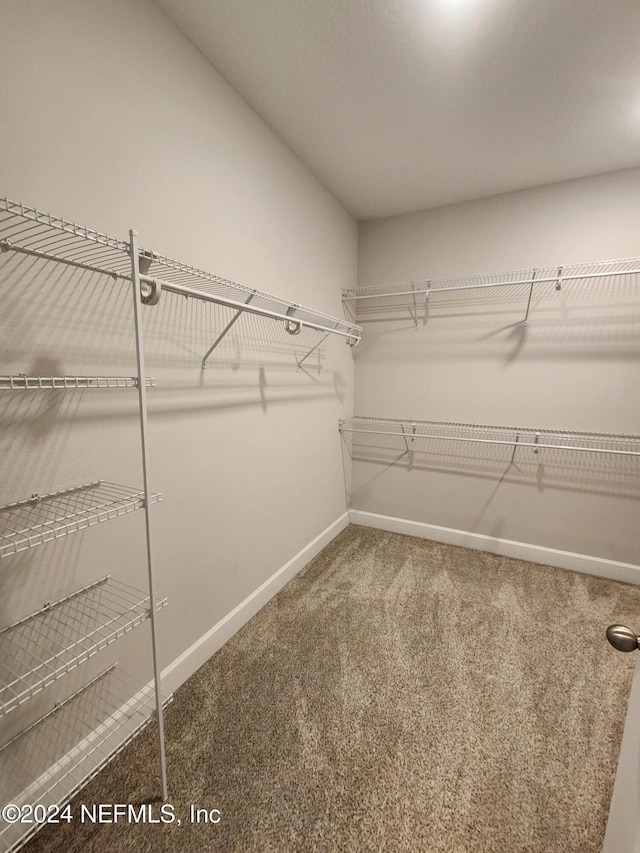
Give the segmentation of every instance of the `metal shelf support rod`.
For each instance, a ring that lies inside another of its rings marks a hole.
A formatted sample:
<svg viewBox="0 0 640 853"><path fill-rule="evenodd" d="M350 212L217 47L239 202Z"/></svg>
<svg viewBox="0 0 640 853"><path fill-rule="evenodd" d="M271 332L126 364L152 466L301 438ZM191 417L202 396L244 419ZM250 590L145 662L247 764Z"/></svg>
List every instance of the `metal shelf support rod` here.
<svg viewBox="0 0 640 853"><path fill-rule="evenodd" d="M211 294L197 289L175 284L158 278L145 275L139 275L139 281L146 284L160 286L162 290L222 305L236 310L270 318L284 322L291 322L291 316L260 307L239 302L220 296ZM348 331L343 331L336 328L330 328L318 323L296 317L295 323L318 331L336 334L346 338L349 343L354 339L353 345L359 341L360 327L355 326Z"/></svg>
<svg viewBox="0 0 640 853"><path fill-rule="evenodd" d="M297 362L297 368L299 369L309 356L320 347L323 342L328 338L331 332L329 331L307 352L301 360ZM319 371L320 369L320 361L319 363Z"/></svg>
<svg viewBox="0 0 640 853"><path fill-rule="evenodd" d="M210 355L224 337L238 320L242 314L242 310L238 310L234 316L219 335L204 356L202 362L202 369L206 369L207 365L206 362ZM246 305L250 303L254 297L255 293L251 293L243 304Z"/></svg>
<svg viewBox="0 0 640 853"><path fill-rule="evenodd" d="M530 309L533 292L534 285L535 283L537 270L534 268L532 279L530 285L527 304L525 316L523 320L523 325L527 325Z"/></svg>
<svg viewBox="0 0 640 853"><path fill-rule="evenodd" d="M142 311L141 279L139 265L138 234L133 228L130 232L130 243L132 274L131 278L133 295L137 369L142 461L146 537L152 649L155 695L158 730L158 742L163 802L168 799L165 747L164 738L163 708L161 688L161 674L158 661L156 613L156 599L154 587L153 553L148 462L148 431L146 387L144 381L145 374Z"/></svg>
<svg viewBox="0 0 640 853"><path fill-rule="evenodd" d="M15 245L10 241L0 241L0 248L4 251L13 251L47 260L54 260L77 268L104 275L106 274L116 279L131 281L131 276L116 271L107 269L60 256L55 254L19 246Z"/></svg>
<svg viewBox="0 0 640 853"><path fill-rule="evenodd" d="M424 438L445 441L454 441L513 446L517 443L521 447L543 448L598 453L636 457L640 457L640 451L635 451L556 444L550 444L538 442L527 442L510 440L488 439L483 439L467 437L426 434L415 434L416 439ZM368 430L340 427L340 431L344 433L356 433L383 436L395 436L403 438L407 436L402 432L395 432L376 430Z"/></svg>

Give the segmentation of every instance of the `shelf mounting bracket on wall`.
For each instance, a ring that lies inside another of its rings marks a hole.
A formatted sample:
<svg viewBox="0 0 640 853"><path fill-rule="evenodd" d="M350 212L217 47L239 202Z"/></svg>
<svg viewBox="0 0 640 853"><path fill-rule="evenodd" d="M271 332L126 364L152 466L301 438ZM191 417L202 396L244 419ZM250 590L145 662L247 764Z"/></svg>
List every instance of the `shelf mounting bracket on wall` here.
<svg viewBox="0 0 640 853"><path fill-rule="evenodd" d="M242 310L238 310L219 335L204 356L202 362L202 369L206 369L207 365L207 361L210 355L237 321L242 315ZM250 294L244 302L245 306L251 302L255 295L255 291Z"/></svg>
<svg viewBox="0 0 640 853"><path fill-rule="evenodd" d="M297 369L300 369L305 360L315 351L318 350L322 343L328 338L331 333L329 330L299 361L296 358L297 364ZM318 370L320 373L320 355L319 353L318 364Z"/></svg>
<svg viewBox="0 0 640 853"><path fill-rule="evenodd" d="M520 439L520 435L521 434L517 433L514 441L512 455L510 460L509 467L513 466L515 464L515 460L518 444ZM537 442L538 436L536 436L536 444ZM537 453L537 449L533 451Z"/></svg>
<svg viewBox="0 0 640 853"><path fill-rule="evenodd" d="M538 269L534 268L530 282L529 292L526 310L525 316L521 324L525 327L528 323L528 319L532 297L533 290Z"/></svg>
<svg viewBox="0 0 640 853"><path fill-rule="evenodd" d="M416 331L419 327L418 318L418 314L416 298L415 287L415 283L411 281L411 288L413 296L413 317L415 325Z"/></svg>
<svg viewBox="0 0 640 853"><path fill-rule="evenodd" d="M557 280L555 284L555 290L557 291L561 291L562 289L562 278L563 266L558 266Z"/></svg>

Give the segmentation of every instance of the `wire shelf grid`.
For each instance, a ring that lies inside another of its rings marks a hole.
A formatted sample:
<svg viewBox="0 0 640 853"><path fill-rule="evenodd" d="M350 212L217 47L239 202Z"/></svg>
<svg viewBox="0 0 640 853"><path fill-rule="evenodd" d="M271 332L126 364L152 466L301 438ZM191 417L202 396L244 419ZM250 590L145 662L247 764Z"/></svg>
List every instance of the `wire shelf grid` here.
<svg viewBox="0 0 640 853"><path fill-rule="evenodd" d="M519 294L526 292L527 286L537 288L544 284L559 291L566 284L591 282L591 286L606 284L608 279L640 275L640 257L599 261L598 262L551 266L454 277L415 280L345 289L343 293L343 301L346 306L355 306L358 314L379 311L385 307L406 309L417 312L427 300L444 292L450 295L465 294L470 291L493 288L509 288Z"/></svg>
<svg viewBox="0 0 640 853"><path fill-rule="evenodd" d="M62 806L117 755L154 717L154 693L150 684L142 688L113 665L54 707L38 720L0 748L0 798L3 803L12 803L20 808L27 805ZM11 853L23 845L41 826L36 820L32 825L16 823L10 824L0 820L0 848L5 853Z"/></svg>
<svg viewBox="0 0 640 853"><path fill-rule="evenodd" d="M400 439L407 451L417 441L436 440L532 448L536 454L540 449L552 449L640 457L640 436L623 434L541 429L526 427L509 427L437 421L402 419L391 419L357 416L339 421L339 429L342 435L389 436Z"/></svg>
<svg viewBox="0 0 640 853"><path fill-rule="evenodd" d="M126 486L99 481L44 495L34 495L28 499L0 507L0 558L9 556L116 517L144 507L145 493ZM150 494L149 502L154 503L162 499L159 494Z"/></svg>
<svg viewBox="0 0 640 853"><path fill-rule="evenodd" d="M34 256L58 261L78 267L131 280L131 264L128 243L92 229L0 196L0 249L17 251Z"/></svg>
<svg viewBox="0 0 640 853"><path fill-rule="evenodd" d="M0 376L0 390L65 390L88 389L108 389L137 387L138 381L137 377L80 376L51 377L47 376L29 376L23 374L12 376ZM156 383L153 377L145 377L145 387L155 387Z"/></svg>
<svg viewBox="0 0 640 853"><path fill-rule="evenodd" d="M105 576L99 580L55 602L47 603L43 608L0 631L0 717L5 715L146 620L150 615L150 599L148 595L121 581ZM162 609L167 603L166 599L156 600L156 610Z"/></svg>

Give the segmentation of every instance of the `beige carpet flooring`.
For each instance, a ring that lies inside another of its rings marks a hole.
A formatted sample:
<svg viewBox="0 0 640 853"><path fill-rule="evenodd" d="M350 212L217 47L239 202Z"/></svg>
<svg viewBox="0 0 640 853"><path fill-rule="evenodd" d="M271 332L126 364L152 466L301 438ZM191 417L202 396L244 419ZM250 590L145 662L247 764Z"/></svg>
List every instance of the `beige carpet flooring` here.
<svg viewBox="0 0 640 853"><path fill-rule="evenodd" d="M73 853L116 853L122 851L385 851L593 853L601 848L635 656L612 651L603 634L608 623L640 624L640 588L424 540L350 526L177 692L166 716L170 800L182 825L78 825L47 827L24 849ZM158 794L154 731L149 729L82 791L72 806L76 814L80 803L146 802ZM189 805L221 811L219 825L190 824Z"/></svg>

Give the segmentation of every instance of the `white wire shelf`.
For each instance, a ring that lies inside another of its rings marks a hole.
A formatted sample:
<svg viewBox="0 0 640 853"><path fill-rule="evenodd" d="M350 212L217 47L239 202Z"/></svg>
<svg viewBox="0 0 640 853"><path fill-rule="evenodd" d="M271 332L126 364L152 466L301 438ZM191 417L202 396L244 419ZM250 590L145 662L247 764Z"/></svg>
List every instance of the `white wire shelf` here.
<svg viewBox="0 0 640 853"><path fill-rule="evenodd" d="M640 275L640 258L636 257L590 263L551 266L510 271L436 279L425 279L347 289L343 291L343 301L347 307L354 307L358 316L382 311L386 307L390 309L402 309L412 314L417 326L419 313L426 311L429 302L440 294L458 294L490 288L503 288L510 289L528 299L524 323L528 318L532 294L535 289L545 286L559 292L565 284L589 283L598 287L607 285L608 279Z"/></svg>
<svg viewBox="0 0 640 853"><path fill-rule="evenodd" d="M128 279L132 276L129 243L4 197L0 197L0 249L17 251L37 257L59 261L77 267Z"/></svg>
<svg viewBox="0 0 640 853"><path fill-rule="evenodd" d="M354 323L242 285L230 280L148 250L140 249L140 279L146 289L143 299L147 304L156 304L163 290L222 305L234 310L236 314L203 358L204 366L212 351L241 314L248 313L270 318L282 323L289 334L296 335L303 329L312 329L326 336L335 335L343 337L349 345L354 346L360 341L362 329ZM0 197L0 250L20 252L40 258L53 260L128 281L132 281L131 244L4 197Z"/></svg>
<svg viewBox="0 0 640 853"><path fill-rule="evenodd" d="M78 376L51 377L47 376L29 376L23 374L12 376L0 376L0 390L58 390L130 388L137 387L138 383L137 377ZM145 377L145 387L156 387L155 378Z"/></svg>
<svg viewBox="0 0 640 853"><path fill-rule="evenodd" d="M150 615L150 600L148 595L121 581L105 576L99 580L55 602L47 603L43 608L0 631L0 717L5 715L146 620ZM156 610L162 609L167 603L166 599L156 600Z"/></svg>
<svg viewBox="0 0 640 853"><path fill-rule="evenodd" d="M362 329L351 322L243 285L207 271L153 252L143 252L143 263L146 268L142 280L150 285L159 282L162 289L225 305L237 311L271 317L284 323L287 331L293 335L298 334L302 328L309 328L321 332L343 336L352 347L360 341Z"/></svg>
<svg viewBox="0 0 640 853"><path fill-rule="evenodd" d="M126 486L99 481L44 495L35 494L30 498L18 502L0 506L0 558L9 556L116 517L144 507L145 493ZM150 504L161 500L160 494L150 494Z"/></svg>
<svg viewBox="0 0 640 853"><path fill-rule="evenodd" d="M531 448L536 455L541 450L558 450L635 457L640 457L640 436L636 435L527 428L523 427L508 427L406 419L391 419L358 416L339 421L339 430L343 436L367 436L371 438L389 436L399 440L401 447L410 452L417 442L427 441L454 442L495 445L503 445L513 448Z"/></svg>
<svg viewBox="0 0 640 853"><path fill-rule="evenodd" d="M0 750L0 798L3 804L12 803L19 807L31 804L47 806L62 806L117 755L154 717L154 693L150 685L140 689L130 677L116 670L114 665L89 682L3 746ZM41 827L33 814L34 824L7 823L0 819L0 849L5 853L11 853L23 845Z"/></svg>

